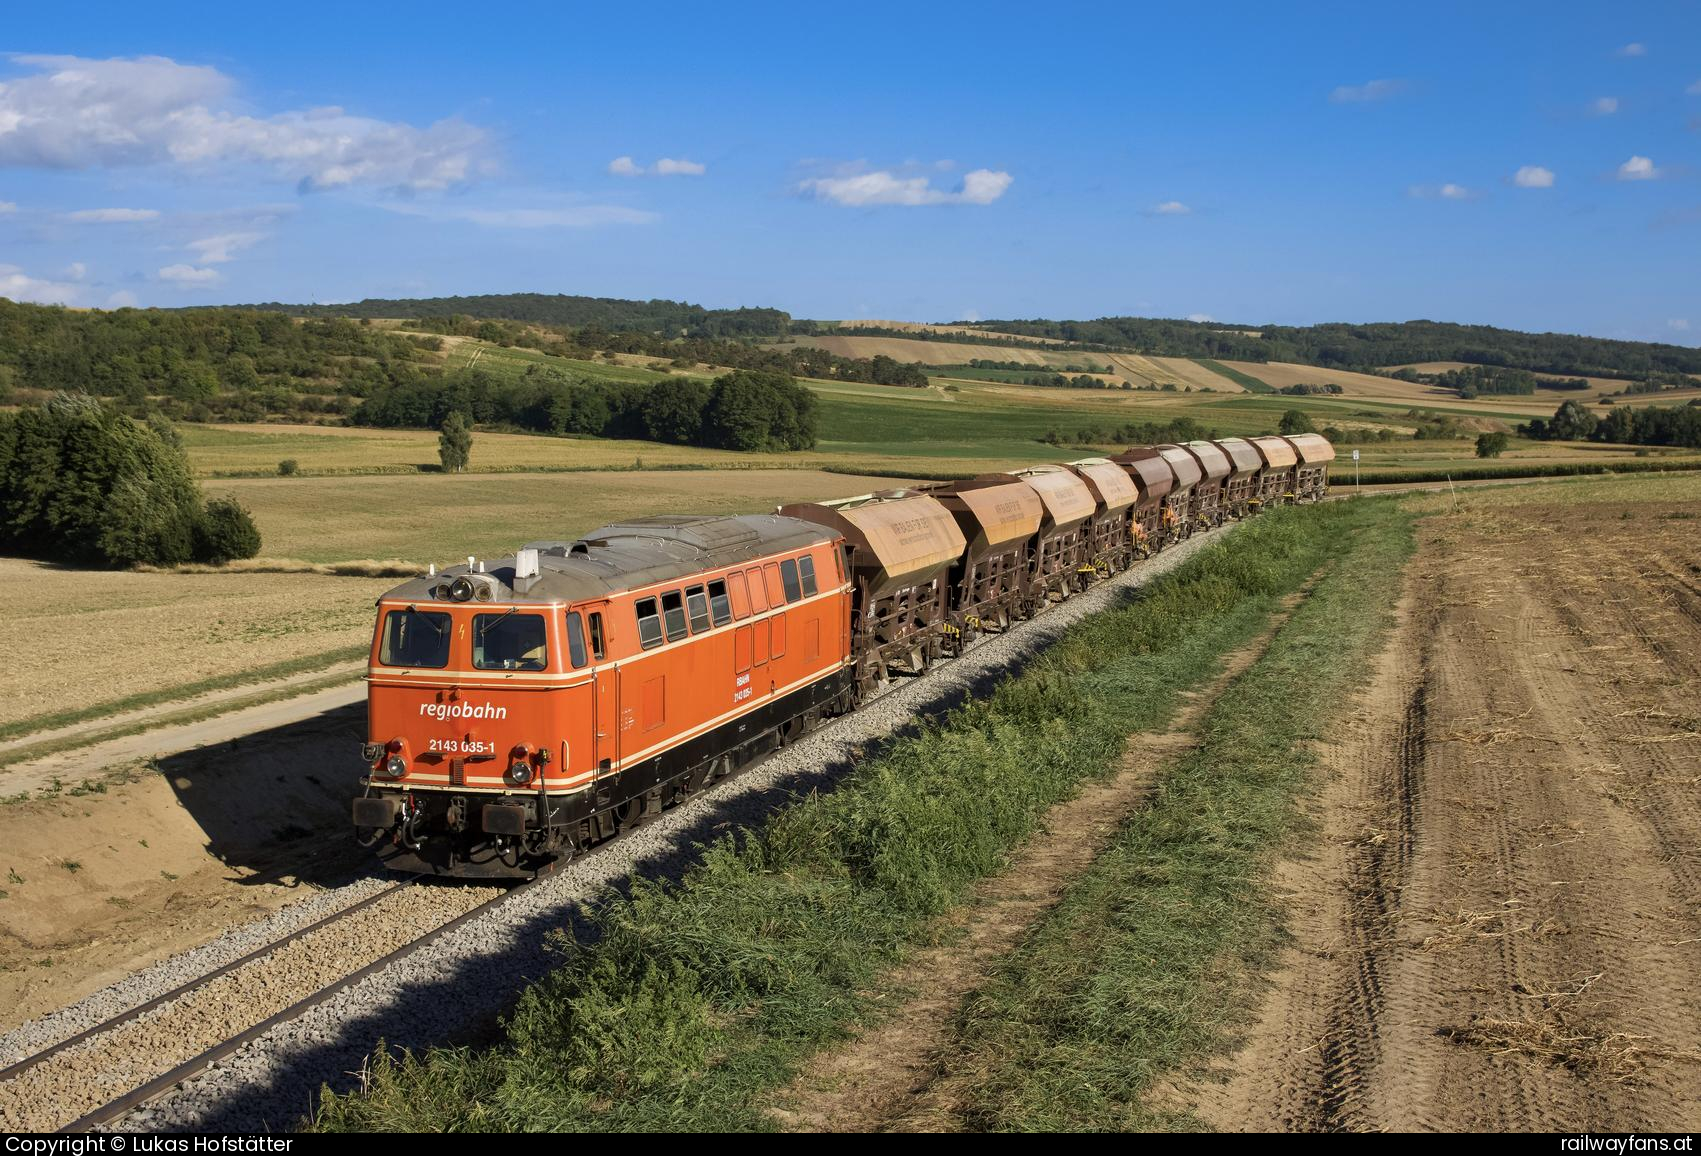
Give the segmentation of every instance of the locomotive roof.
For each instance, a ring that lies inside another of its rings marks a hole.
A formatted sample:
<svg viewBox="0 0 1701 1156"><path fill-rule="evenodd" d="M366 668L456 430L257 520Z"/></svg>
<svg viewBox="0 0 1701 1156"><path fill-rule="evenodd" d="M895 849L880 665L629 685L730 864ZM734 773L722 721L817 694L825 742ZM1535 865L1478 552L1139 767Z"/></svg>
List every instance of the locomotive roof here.
<svg viewBox="0 0 1701 1156"><path fill-rule="evenodd" d="M634 588L676 580L833 539L831 530L800 519L776 515L721 516L707 515L655 515L604 526L575 541L535 541L522 547L539 551L538 577L515 581L515 555L485 561L483 575L500 583L497 601L574 602L599 599ZM410 580L383 595L384 600L434 601L436 588L463 575L480 576L464 564Z"/></svg>

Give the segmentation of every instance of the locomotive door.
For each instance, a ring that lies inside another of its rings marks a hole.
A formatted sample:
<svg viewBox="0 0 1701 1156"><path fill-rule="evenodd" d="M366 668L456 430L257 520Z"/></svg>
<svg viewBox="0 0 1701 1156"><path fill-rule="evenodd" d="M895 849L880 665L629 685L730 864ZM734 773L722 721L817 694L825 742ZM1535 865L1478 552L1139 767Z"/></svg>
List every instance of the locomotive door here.
<svg viewBox="0 0 1701 1156"><path fill-rule="evenodd" d="M619 761L620 720L619 705L619 671L616 665L601 666L608 645L605 632L610 616L607 612L609 604L605 602L596 607L587 607L592 628L592 658L597 663L593 680L594 716L593 720L595 773L600 775L611 770Z"/></svg>

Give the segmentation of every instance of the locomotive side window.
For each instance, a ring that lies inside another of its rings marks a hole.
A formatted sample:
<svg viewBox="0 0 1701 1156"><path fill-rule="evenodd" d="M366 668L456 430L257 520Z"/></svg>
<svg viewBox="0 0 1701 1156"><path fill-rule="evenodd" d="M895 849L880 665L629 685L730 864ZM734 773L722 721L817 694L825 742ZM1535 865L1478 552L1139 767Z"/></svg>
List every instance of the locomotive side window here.
<svg viewBox="0 0 1701 1156"><path fill-rule="evenodd" d="M714 625L718 627L730 621L733 615L728 596L727 584L723 579L708 583L708 593Z"/></svg>
<svg viewBox="0 0 1701 1156"><path fill-rule="evenodd" d="M786 559L780 565L780 569L785 599L788 603L797 601L802 595L797 562L792 559Z"/></svg>
<svg viewBox="0 0 1701 1156"><path fill-rule="evenodd" d="M766 593L766 588L760 567L755 567L748 572L752 612L761 613L767 610L769 605Z"/></svg>
<svg viewBox="0 0 1701 1156"><path fill-rule="evenodd" d="M764 568L768 603L770 607L779 607L785 603L785 592L780 575L779 566L774 563L767 563Z"/></svg>
<svg viewBox="0 0 1701 1156"><path fill-rule="evenodd" d="M447 664L452 633L450 615L442 612L426 612L414 610L393 610L387 613L380 648L379 660L384 666L442 668Z"/></svg>
<svg viewBox="0 0 1701 1156"><path fill-rule="evenodd" d="M797 560L798 570L801 582L802 592L805 597L814 597L818 591L814 562L812 556L806 555Z"/></svg>
<svg viewBox="0 0 1701 1156"><path fill-rule="evenodd" d="M511 610L500 613L474 615L473 644L473 661L476 669L541 671L546 666L546 624L542 614L522 614Z"/></svg>
<svg viewBox="0 0 1701 1156"><path fill-rule="evenodd" d="M670 591L662 594L662 609L666 630L667 640L673 642L687 635L686 615L683 597L679 591Z"/></svg>
<svg viewBox="0 0 1701 1156"><path fill-rule="evenodd" d="M662 644L663 640L662 625L655 597L638 600L636 607L640 644L642 649L649 649Z"/></svg>
<svg viewBox="0 0 1701 1156"><path fill-rule="evenodd" d="M580 668L586 665L587 657L584 631L580 614L576 612L570 612L567 616L567 633L570 664L575 668Z"/></svg>
<svg viewBox="0 0 1701 1156"><path fill-rule="evenodd" d="M711 625L708 602L704 587L698 586L690 589L685 593L692 633L701 633L708 630Z"/></svg>
<svg viewBox="0 0 1701 1156"><path fill-rule="evenodd" d="M605 650L602 613L590 613L589 618L589 627L591 648L594 658L599 661L605 658Z"/></svg>
<svg viewBox="0 0 1701 1156"><path fill-rule="evenodd" d="M751 612L750 594L746 577L742 571L729 575L729 589L734 617L740 619L747 617Z"/></svg>

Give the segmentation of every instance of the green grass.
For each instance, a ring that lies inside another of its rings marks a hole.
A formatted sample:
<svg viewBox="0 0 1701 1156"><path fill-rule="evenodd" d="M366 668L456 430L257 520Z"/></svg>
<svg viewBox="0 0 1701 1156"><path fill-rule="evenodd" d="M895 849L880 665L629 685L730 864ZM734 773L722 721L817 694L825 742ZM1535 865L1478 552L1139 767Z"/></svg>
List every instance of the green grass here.
<svg viewBox="0 0 1701 1156"><path fill-rule="evenodd" d="M1298 801L1314 786L1315 744L1339 716L1388 628L1399 584L1391 581L1414 549L1409 520L1384 504L1276 636L1266 653L1217 700L1201 725L1202 744L1169 768L1150 806L1132 816L1082 879L961 1012L954 1052L973 1057L974 1077L963 1120L969 1129L1031 1131L1193 1129L1199 1122L1144 1100L1156 1080L1225 1049L1250 1013L1282 933L1282 914L1267 879L1278 854L1305 825Z"/></svg>
<svg viewBox="0 0 1701 1156"><path fill-rule="evenodd" d="M1267 383L1251 375L1208 358L1193 358L1197 363L1210 369L1254 394L1274 394L1279 392Z"/></svg>
<svg viewBox="0 0 1701 1156"><path fill-rule="evenodd" d="M363 1094L325 1097L316 1123L321 1130L502 1130L763 1129L773 1125L762 1106L814 1050L840 1039L848 1026L873 1014L867 991L886 967L934 938L942 914L964 900L975 881L999 870L1052 806L1116 767L1129 734L1161 727L1175 714L1179 693L1207 682L1229 652L1256 636L1284 594L1392 515L1390 505L1365 502L1277 511L1249 523L1155 583L1133 603L1079 622L1022 673L863 763L832 793L797 800L750 833L718 839L679 885L634 884L630 897L612 896L598 912L589 943L562 943L561 967L524 994L496 1046L373 1061Z"/></svg>

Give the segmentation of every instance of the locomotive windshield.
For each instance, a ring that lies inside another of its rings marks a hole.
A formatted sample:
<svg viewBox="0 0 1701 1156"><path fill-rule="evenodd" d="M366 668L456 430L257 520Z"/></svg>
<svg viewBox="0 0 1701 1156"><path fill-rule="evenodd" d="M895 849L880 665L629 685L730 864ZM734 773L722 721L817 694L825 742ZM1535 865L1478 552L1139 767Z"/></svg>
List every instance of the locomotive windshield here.
<svg viewBox="0 0 1701 1156"><path fill-rule="evenodd" d="M544 669L547 657L545 620L542 615L510 611L500 614L480 614L475 616L473 635L473 665L479 669L518 670L536 671Z"/></svg>
<svg viewBox="0 0 1701 1156"><path fill-rule="evenodd" d="M451 616L447 613L410 610L391 610L386 616L378 661L387 666L441 668L447 666L451 636Z"/></svg>

